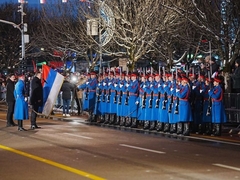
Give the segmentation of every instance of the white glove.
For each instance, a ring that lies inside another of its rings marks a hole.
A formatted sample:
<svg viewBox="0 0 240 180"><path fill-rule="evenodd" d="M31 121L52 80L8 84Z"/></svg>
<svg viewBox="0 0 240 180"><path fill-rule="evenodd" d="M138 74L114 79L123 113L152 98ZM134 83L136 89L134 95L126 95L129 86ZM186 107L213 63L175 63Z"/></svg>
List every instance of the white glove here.
<svg viewBox="0 0 240 180"><path fill-rule="evenodd" d="M200 89L200 93L204 92L202 91L204 90Z"/></svg>
<svg viewBox="0 0 240 180"><path fill-rule="evenodd" d="M106 86L106 83L104 81L103 86Z"/></svg>
<svg viewBox="0 0 240 180"><path fill-rule="evenodd" d="M173 91L175 89L171 88L170 91Z"/></svg>
<svg viewBox="0 0 240 180"><path fill-rule="evenodd" d="M192 86L193 91L196 87L197 86Z"/></svg>
<svg viewBox="0 0 240 180"><path fill-rule="evenodd" d="M25 96L24 101L27 102L28 100L27 96L26 98Z"/></svg>
<svg viewBox="0 0 240 180"><path fill-rule="evenodd" d="M165 84L163 85L164 89L167 85Z"/></svg>
<svg viewBox="0 0 240 180"><path fill-rule="evenodd" d="M158 88L159 87L162 85L158 84Z"/></svg>
<svg viewBox="0 0 240 180"><path fill-rule="evenodd" d="M98 87L99 86L102 84L98 83Z"/></svg>
<svg viewBox="0 0 240 180"><path fill-rule="evenodd" d="M152 84L149 86L152 87L154 85Z"/></svg>
<svg viewBox="0 0 240 180"><path fill-rule="evenodd" d="M210 92L210 90L207 91Z"/></svg>
<svg viewBox="0 0 240 180"><path fill-rule="evenodd" d="M128 85L130 84L126 84L126 87L130 86Z"/></svg>
<svg viewBox="0 0 240 180"><path fill-rule="evenodd" d="M146 88L146 85L143 85L143 88Z"/></svg>
<svg viewBox="0 0 240 180"><path fill-rule="evenodd" d="M111 82L109 82L108 85L109 87L111 84Z"/></svg>
<svg viewBox="0 0 240 180"><path fill-rule="evenodd" d="M89 84L89 82L86 82L86 84Z"/></svg>
<svg viewBox="0 0 240 180"><path fill-rule="evenodd" d="M114 87L117 87L117 84L114 84Z"/></svg>
<svg viewBox="0 0 240 180"><path fill-rule="evenodd" d="M137 101L134 103L137 105L140 103Z"/></svg>
<svg viewBox="0 0 240 180"><path fill-rule="evenodd" d="M176 92L179 92L180 90L181 89L176 89Z"/></svg>
<svg viewBox="0 0 240 180"><path fill-rule="evenodd" d="M124 85L120 84L120 88L122 88L122 86Z"/></svg>

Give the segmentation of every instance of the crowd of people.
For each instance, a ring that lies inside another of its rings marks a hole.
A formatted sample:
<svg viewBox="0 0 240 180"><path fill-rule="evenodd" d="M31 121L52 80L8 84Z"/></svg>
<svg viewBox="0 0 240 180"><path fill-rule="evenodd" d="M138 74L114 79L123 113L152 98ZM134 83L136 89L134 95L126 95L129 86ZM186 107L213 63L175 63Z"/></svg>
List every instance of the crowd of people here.
<svg viewBox="0 0 240 180"><path fill-rule="evenodd" d="M223 77L219 75L214 59L209 58L210 69L203 65L199 71L192 70L188 72L177 68L173 71L167 71L164 66L157 71L141 69L136 72L122 72L121 69L111 71L110 68L102 73L93 72L82 74L78 73L65 75L64 81L60 90L56 106L62 106L62 110L63 116L70 116L70 107L73 108L74 104L77 104L77 114L80 115L84 111L89 112L89 120L100 123L117 125L135 128L140 127L144 129L154 130L185 135L189 135L190 132L217 135L221 135L221 125L226 122L226 115L224 107L223 98L224 89L223 82ZM37 115L43 104L43 89L41 81L41 71L37 71L34 75L26 78L26 74L20 74L17 78L15 74L9 74L6 80L6 94L5 96L8 107L7 118L7 127L16 125L13 120L18 120L18 131L26 131L23 127L23 120L29 119L28 109L28 105L31 104L31 129L42 128L37 125L36 121ZM236 92L240 89L239 84L240 73L239 68L240 58L237 58L235 62L236 69L231 76Z"/></svg>
<svg viewBox="0 0 240 180"><path fill-rule="evenodd" d="M214 58L207 57L209 64L207 67L205 62L199 71L192 70L191 73L184 72L179 69L174 72L167 72L162 68L157 72L153 72L147 73L143 71L129 73L116 71L109 71L98 75L94 72L89 73L86 83L77 88L84 90L83 106L84 110L89 112L90 116L89 120L95 122L118 125L135 128L140 126L144 129L154 130L185 135L192 133L199 133L220 136L222 124L227 121L226 116L223 99L224 87L224 78L219 72L219 67L216 63ZM238 57L235 62L236 67L231 77L233 81L233 88L238 92L240 76L239 68L240 58Z"/></svg>

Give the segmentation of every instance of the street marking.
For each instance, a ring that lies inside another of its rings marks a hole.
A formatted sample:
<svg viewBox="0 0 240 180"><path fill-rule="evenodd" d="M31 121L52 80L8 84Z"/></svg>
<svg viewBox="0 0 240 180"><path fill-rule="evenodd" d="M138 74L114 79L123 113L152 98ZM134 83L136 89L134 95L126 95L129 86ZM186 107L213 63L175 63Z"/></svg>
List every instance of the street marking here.
<svg viewBox="0 0 240 180"><path fill-rule="evenodd" d="M188 136L188 138L193 139L201 140L211 142L215 142L223 144L233 145L240 146L240 144L238 140L228 140L230 141L221 140L221 137L219 137L219 140L212 139L202 138L203 137ZM210 138L212 137L207 137Z"/></svg>
<svg viewBox="0 0 240 180"><path fill-rule="evenodd" d="M86 172L70 167L53 161L49 160L33 155L26 153L25 152L14 149L0 144L0 149L6 150L23 156L39 161L53 166L59 168L79 175L85 177L89 179L96 180L107 180L103 178L102 178Z"/></svg>
<svg viewBox="0 0 240 180"><path fill-rule="evenodd" d="M214 164L212 165L216 166L229 169L237 171L240 171L240 168L235 167L221 164Z"/></svg>
<svg viewBox="0 0 240 180"><path fill-rule="evenodd" d="M159 151L148 149L135 146L128 145L124 144L119 144L120 146L127 147L140 150L151 152L161 154L165 154L166 152Z"/></svg>
<svg viewBox="0 0 240 180"><path fill-rule="evenodd" d="M93 139L93 138L85 136L77 135L69 133L63 133L67 135L83 138L86 139Z"/></svg>

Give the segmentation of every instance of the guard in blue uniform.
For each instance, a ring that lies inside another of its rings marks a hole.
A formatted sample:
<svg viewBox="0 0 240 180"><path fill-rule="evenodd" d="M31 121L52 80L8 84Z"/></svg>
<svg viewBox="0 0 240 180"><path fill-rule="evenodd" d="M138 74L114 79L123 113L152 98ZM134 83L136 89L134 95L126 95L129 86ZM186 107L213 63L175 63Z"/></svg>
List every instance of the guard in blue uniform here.
<svg viewBox="0 0 240 180"><path fill-rule="evenodd" d="M176 82L174 78L174 74L173 74L169 77L169 81L170 81L168 88L169 87L167 92L168 98L168 103L169 101L168 108L168 112L170 128L170 133L173 134L171 133L176 133L176 125L177 121L176 123L174 116L175 115L174 112L174 102L175 98L174 100L176 89Z"/></svg>
<svg viewBox="0 0 240 180"><path fill-rule="evenodd" d="M98 83L96 89L96 97L95 106L93 114L95 115L95 119L99 119L100 118L101 120L102 113L101 109L102 111L101 104L102 106L101 102L102 88L102 74L99 74L98 79Z"/></svg>
<svg viewBox="0 0 240 180"><path fill-rule="evenodd" d="M123 94L124 87L125 77L125 73L123 72L124 73L120 73L119 72L120 78L117 83L116 92L117 92L116 107L117 108L116 115L116 122L113 124L117 125L120 125L121 116L123 116L122 113L122 108L123 108L122 104L123 100L122 102Z"/></svg>
<svg viewBox="0 0 240 180"><path fill-rule="evenodd" d="M126 117L129 113L129 92L128 88L130 84L130 76L127 72L125 78L125 80L123 86L121 88L123 93L121 103L121 107L122 105L121 109L122 109L120 121L120 126L124 126L126 122Z"/></svg>
<svg viewBox="0 0 240 180"><path fill-rule="evenodd" d="M96 95L96 89L98 82L96 76L96 72L91 72L90 75L90 79L84 84L79 86L78 88L81 89L85 89L85 93L84 108L87 112L89 112L90 117L89 120L92 121L96 121L96 119L93 113L95 107Z"/></svg>
<svg viewBox="0 0 240 180"><path fill-rule="evenodd" d="M147 117L144 122L144 126L143 129L145 130L150 128L150 123L153 127L154 120L152 115L153 107L153 97L154 91L153 93L154 81L154 75L152 74L150 74L148 78L148 87L147 85L145 92L146 90L146 112L147 116L145 117Z"/></svg>
<svg viewBox="0 0 240 180"><path fill-rule="evenodd" d="M102 87L101 98L101 114L102 114L100 118L100 123L104 123L105 121L105 119L107 111L106 108L107 110L107 100L105 99L107 99L106 95L107 97L108 83L108 73L103 72L105 73L103 74Z"/></svg>
<svg viewBox="0 0 240 180"><path fill-rule="evenodd" d="M142 74L141 77L141 79L139 87L139 95L137 99L136 103L138 106L138 115L137 119L140 123L140 121L143 122L148 118L146 117L150 115L148 114L147 113L146 103L147 97L148 80L148 76L144 74Z"/></svg>
<svg viewBox="0 0 240 180"><path fill-rule="evenodd" d="M15 85L14 93L15 101L16 101L14 111L14 119L18 121L18 131L25 131L27 130L23 128L23 120L27 120L29 117L28 110L28 106L27 99L25 93L25 82L24 84L25 79L25 75L23 74L21 74L18 79L18 81Z"/></svg>
<svg viewBox="0 0 240 180"><path fill-rule="evenodd" d="M163 84L161 91L161 96L162 108L159 110L161 111L160 116L160 122L162 122L164 126L163 131L164 132L169 132L170 128L169 122L168 109L168 104L169 104L167 92L169 91L169 83L170 85L169 77L172 75L168 73L166 73L165 76L165 82Z"/></svg>
<svg viewBox="0 0 240 180"><path fill-rule="evenodd" d="M190 134L189 123L192 122L192 113L189 101L191 91L190 88L189 81L186 77L182 77L182 79L181 84L182 84L181 88L176 90L176 96L179 97L179 122L184 124L184 126L183 135L188 136Z"/></svg>
<svg viewBox="0 0 240 180"><path fill-rule="evenodd" d="M135 105L138 95L139 83L137 79L137 75L136 73L132 73L131 76L131 80L129 86L127 88L128 93L129 91L128 108L128 114L126 114L126 121L125 126L128 127L132 127L134 128L138 126L137 117L137 108L136 103Z"/></svg>
<svg viewBox="0 0 240 180"><path fill-rule="evenodd" d="M214 88L209 91L209 93L208 93L212 100L212 112L211 110L212 118L212 122L214 125L213 135L220 136L221 134L221 125L226 122L226 116L225 109L223 103L223 91L220 85L221 81L221 79L217 77L215 77L213 82Z"/></svg>
<svg viewBox="0 0 240 180"><path fill-rule="evenodd" d="M160 95L159 88L161 85L161 75L159 74L155 74L154 77L155 80L153 85L151 89L153 93L153 100L152 104L153 102L152 109L152 117L150 122L150 126L149 130L154 130L156 128L157 122L158 118L159 119L158 115L159 117L158 111L159 113L160 99Z"/></svg>
<svg viewBox="0 0 240 180"><path fill-rule="evenodd" d="M203 98L203 107L202 122L202 126L201 124L202 129L202 133L207 135L211 135L212 131L212 126L211 121L212 123L212 118L210 114L208 116L207 112L209 105L209 99L210 101L208 93L209 89L210 91L210 86L209 86L211 82L211 79L207 78L205 80L205 84L202 86L200 91Z"/></svg>

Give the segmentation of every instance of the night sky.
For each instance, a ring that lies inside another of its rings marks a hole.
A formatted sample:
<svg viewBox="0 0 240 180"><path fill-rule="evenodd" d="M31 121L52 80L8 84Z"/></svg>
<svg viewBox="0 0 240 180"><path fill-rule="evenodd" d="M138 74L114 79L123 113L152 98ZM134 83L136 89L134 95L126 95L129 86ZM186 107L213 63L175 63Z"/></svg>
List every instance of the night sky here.
<svg viewBox="0 0 240 180"><path fill-rule="evenodd" d="M0 0L0 3L7 3L5 2L12 3L18 3L18 0ZM40 0L27 0L29 4L32 4L30 5L35 4L40 4Z"/></svg>

